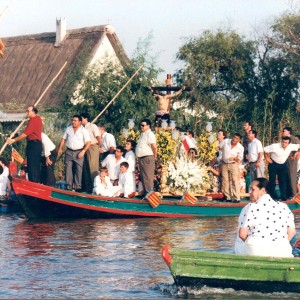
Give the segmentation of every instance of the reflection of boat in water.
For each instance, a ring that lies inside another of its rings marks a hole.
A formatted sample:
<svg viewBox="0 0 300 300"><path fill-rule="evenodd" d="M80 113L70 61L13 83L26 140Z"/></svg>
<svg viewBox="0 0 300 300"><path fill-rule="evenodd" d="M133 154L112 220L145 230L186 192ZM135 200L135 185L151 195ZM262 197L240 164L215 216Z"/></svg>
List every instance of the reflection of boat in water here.
<svg viewBox="0 0 300 300"><path fill-rule="evenodd" d="M177 286L194 287L198 287L207 286L219 288L232 288L236 290L241 290L265 292L300 292L300 260L296 258L279 258L251 256L244 256L212 252L206 252L194 250L172 249L169 245L162 248L162 255L170 270L175 282Z"/></svg>
<svg viewBox="0 0 300 300"><path fill-rule="evenodd" d="M241 210L249 201L245 201L240 203L228 203L217 200L207 201L198 201L194 204L187 201L181 201L179 197L164 197L158 206L154 208L150 205L148 201L138 198L130 198L106 197L68 191L47 186L21 179L16 176L12 178L12 185L15 193L26 215L30 218L100 218L123 217L154 217L177 218L200 217L233 216L237 216ZM293 200L286 202L292 211L296 212L300 212L300 205Z"/></svg>
<svg viewBox="0 0 300 300"><path fill-rule="evenodd" d="M9 200L0 201L0 214L15 213L23 212L22 211L22 209L19 203L16 198L15 194L13 193L12 192L11 199Z"/></svg>

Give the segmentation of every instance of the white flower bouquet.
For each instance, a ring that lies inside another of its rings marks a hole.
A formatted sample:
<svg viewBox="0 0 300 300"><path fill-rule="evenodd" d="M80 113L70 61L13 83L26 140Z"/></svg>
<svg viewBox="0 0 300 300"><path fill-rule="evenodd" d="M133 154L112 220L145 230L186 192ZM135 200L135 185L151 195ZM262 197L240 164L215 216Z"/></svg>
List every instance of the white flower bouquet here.
<svg viewBox="0 0 300 300"><path fill-rule="evenodd" d="M175 163L170 162L168 169L168 180L167 182L170 188L170 192L174 194L181 194L187 191L191 192L195 194L205 194L210 187L209 178L206 167L201 167L197 162L193 162L189 161L186 157L182 156L182 157L176 159Z"/></svg>

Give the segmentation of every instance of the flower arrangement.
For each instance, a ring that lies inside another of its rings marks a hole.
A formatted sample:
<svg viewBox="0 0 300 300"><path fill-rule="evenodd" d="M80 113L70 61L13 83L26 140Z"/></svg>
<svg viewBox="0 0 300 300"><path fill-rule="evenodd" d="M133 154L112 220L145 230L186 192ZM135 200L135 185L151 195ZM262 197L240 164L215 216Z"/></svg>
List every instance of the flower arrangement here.
<svg viewBox="0 0 300 300"><path fill-rule="evenodd" d="M175 163L170 162L168 169L168 184L170 188L170 192L177 194L181 194L187 191L198 194L205 194L210 187L209 178L206 168L202 167L198 164L194 162L189 161L187 158L182 156L182 157L176 159Z"/></svg>
<svg viewBox="0 0 300 300"><path fill-rule="evenodd" d="M140 137L140 132L133 129L127 129L123 128L123 129L117 138L118 144L121 145L125 145L127 139L131 139L135 141L135 142L139 142L138 141Z"/></svg>
<svg viewBox="0 0 300 300"><path fill-rule="evenodd" d="M176 150L177 145L178 141L173 139L172 136L171 131L165 130L156 130L155 134L156 138L157 148L157 156L161 164L165 165L166 164L167 164L175 158Z"/></svg>
<svg viewBox="0 0 300 300"><path fill-rule="evenodd" d="M202 164L206 165L212 160L215 158L218 150L218 142L216 138L214 137L212 141L211 139L212 133L206 132L202 134L197 138L198 154L199 160Z"/></svg>

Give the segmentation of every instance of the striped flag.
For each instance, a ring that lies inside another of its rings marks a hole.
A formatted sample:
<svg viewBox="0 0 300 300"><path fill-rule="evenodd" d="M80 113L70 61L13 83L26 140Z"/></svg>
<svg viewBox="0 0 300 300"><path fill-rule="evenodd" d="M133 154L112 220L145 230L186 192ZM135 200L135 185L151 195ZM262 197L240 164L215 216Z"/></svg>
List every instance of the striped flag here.
<svg viewBox="0 0 300 300"><path fill-rule="evenodd" d="M152 207L153 208L155 208L160 204L161 200L161 198L154 192L152 191L148 193L145 197L145 199L147 199L149 203Z"/></svg>
<svg viewBox="0 0 300 300"><path fill-rule="evenodd" d="M298 193L294 198L295 202L300 205L300 193Z"/></svg>
<svg viewBox="0 0 300 300"><path fill-rule="evenodd" d="M189 193L190 192L185 192L182 197L182 200L185 200L191 203L191 204L195 204L197 202L197 198Z"/></svg>
<svg viewBox="0 0 300 300"><path fill-rule="evenodd" d="M17 163L22 164L23 164L24 160L22 156L18 153L16 149L12 147L12 149L11 158L15 160Z"/></svg>
<svg viewBox="0 0 300 300"><path fill-rule="evenodd" d="M5 55L3 51L5 47L5 46L1 39L0 40L0 55L3 59Z"/></svg>
<svg viewBox="0 0 300 300"><path fill-rule="evenodd" d="M190 137L186 136L185 135L184 141L183 139L182 144L186 152L187 154L190 148L196 148L196 146Z"/></svg>

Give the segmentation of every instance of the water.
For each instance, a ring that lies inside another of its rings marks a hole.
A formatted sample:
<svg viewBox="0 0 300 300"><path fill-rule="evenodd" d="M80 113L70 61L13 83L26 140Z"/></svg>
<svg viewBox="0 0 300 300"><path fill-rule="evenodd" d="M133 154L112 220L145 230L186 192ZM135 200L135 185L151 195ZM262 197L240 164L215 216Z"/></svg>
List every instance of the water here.
<svg viewBox="0 0 300 300"><path fill-rule="evenodd" d="M181 248L215 250L221 252L232 253L236 234L237 217L222 218L176 219L149 219L78 220L42 221L28 221L21 215L0 215L1 234L0 249L1 283L0 298L11 299L125 299L195 299L199 298L214 299L228 299L232 297L236 299L281 298L299 298L299 294L283 293L266 294L237 291L230 289L214 289L205 287L197 290L187 289L178 289L175 285L168 269L161 257L161 247L168 244ZM300 215L296 220L298 231L300 228Z"/></svg>

